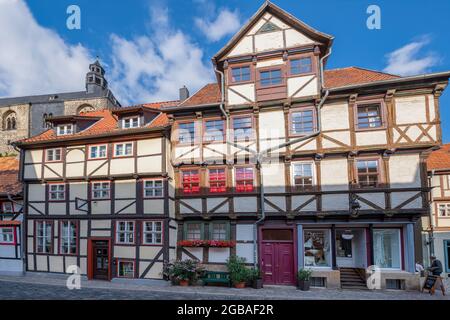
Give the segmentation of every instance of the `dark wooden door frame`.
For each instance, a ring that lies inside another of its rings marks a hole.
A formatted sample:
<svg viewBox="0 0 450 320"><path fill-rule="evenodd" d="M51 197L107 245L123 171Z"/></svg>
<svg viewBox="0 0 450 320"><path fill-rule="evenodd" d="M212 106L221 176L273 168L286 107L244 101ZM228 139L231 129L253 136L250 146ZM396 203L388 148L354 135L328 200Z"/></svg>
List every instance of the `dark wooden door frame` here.
<svg viewBox="0 0 450 320"><path fill-rule="evenodd" d="M93 242L100 241L107 241L108 243L108 280L109 282L112 278L112 261L111 257L112 247L112 242L111 238L103 237L92 237L88 239L88 245L87 266L87 272L88 280L93 280L94 278L94 253L93 251L94 247Z"/></svg>

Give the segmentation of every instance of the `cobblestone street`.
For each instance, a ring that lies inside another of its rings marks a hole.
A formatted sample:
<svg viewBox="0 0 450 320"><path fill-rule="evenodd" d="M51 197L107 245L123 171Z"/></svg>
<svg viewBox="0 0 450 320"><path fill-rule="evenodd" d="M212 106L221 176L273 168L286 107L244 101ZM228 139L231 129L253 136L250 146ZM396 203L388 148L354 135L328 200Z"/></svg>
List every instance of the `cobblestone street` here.
<svg viewBox="0 0 450 320"><path fill-rule="evenodd" d="M82 281L80 290L70 290L65 287L66 278L62 276L48 277L28 276L0 276L0 300L17 299L36 299L53 300L57 299L70 300L108 300L113 299L136 300L172 300L181 299L198 300L215 299L229 300L233 299L266 300L309 300L313 299L334 300L340 299L345 300L450 300L448 295L444 297L440 291L433 296L425 293L404 291L369 291L313 289L307 292L303 292L291 287L270 287L259 290L249 289L233 289L218 287L179 287L150 285L141 283L86 281Z"/></svg>

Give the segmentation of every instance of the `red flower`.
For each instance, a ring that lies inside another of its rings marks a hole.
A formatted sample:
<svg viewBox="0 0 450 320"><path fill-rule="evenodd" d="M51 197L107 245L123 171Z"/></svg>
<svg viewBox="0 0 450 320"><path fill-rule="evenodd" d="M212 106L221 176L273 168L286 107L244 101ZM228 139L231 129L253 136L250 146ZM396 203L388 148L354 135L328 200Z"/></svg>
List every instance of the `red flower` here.
<svg viewBox="0 0 450 320"><path fill-rule="evenodd" d="M234 241L222 240L181 240L183 241L178 241L178 246L183 247L219 247L224 248L231 247L235 247L236 243Z"/></svg>

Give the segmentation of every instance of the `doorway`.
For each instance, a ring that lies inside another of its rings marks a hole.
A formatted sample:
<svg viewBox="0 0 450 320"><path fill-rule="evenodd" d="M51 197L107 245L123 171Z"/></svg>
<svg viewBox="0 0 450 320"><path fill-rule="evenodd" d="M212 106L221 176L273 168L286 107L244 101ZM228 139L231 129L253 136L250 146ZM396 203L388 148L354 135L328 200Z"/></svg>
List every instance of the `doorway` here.
<svg viewBox="0 0 450 320"><path fill-rule="evenodd" d="M90 244L88 260L89 269L88 279L105 280L110 280L111 269L110 250L110 239L90 239L89 244Z"/></svg>
<svg viewBox="0 0 450 320"><path fill-rule="evenodd" d="M260 260L261 270L263 271L265 284L280 285L291 285L295 284L295 269L294 246L294 229L277 229L265 228L260 230Z"/></svg>
<svg viewBox="0 0 450 320"><path fill-rule="evenodd" d="M366 247L365 234L363 229L336 229L336 262L338 267L343 268L366 268L367 265L366 260Z"/></svg>

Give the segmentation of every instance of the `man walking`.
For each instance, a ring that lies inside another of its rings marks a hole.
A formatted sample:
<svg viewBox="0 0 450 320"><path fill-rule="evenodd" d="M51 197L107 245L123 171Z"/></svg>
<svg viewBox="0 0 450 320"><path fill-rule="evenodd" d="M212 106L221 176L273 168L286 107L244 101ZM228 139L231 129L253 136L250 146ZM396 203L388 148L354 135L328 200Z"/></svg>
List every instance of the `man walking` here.
<svg viewBox="0 0 450 320"><path fill-rule="evenodd" d="M431 255L430 257L431 261L431 265L428 269L428 271L430 271L432 275L436 277L436 282L435 286L439 285L444 296L445 294L445 288L441 277L439 276L442 274L443 270L442 264L440 260L437 259L435 255ZM434 287L432 292L434 293Z"/></svg>

